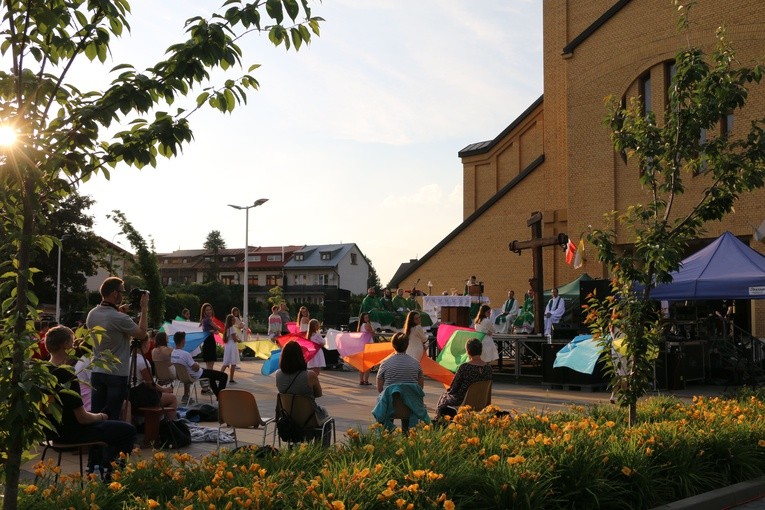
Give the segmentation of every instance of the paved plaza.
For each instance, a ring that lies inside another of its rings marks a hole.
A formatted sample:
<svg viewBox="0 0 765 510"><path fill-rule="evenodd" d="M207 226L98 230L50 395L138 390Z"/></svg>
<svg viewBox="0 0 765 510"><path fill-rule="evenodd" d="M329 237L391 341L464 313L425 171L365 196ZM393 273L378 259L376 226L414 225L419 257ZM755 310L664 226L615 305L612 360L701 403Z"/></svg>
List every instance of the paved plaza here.
<svg viewBox="0 0 765 510"><path fill-rule="evenodd" d="M371 411L375 404L377 393L375 386L359 386L357 371L323 371L320 377L324 395L319 400L336 420L338 442L345 441L345 433L349 428L366 430L373 422ZM562 410L573 404L608 403L609 392L591 392L552 390L547 389L537 382L516 383L514 379L503 375L495 378L492 393L492 403L504 410L526 411L533 408L542 411L553 411ZM229 387L251 391L256 397L261 414L265 417L273 417L276 404L276 393L274 377L260 375L262 360L243 361L235 376L238 383ZM435 413L435 405L444 389L442 384L426 378L425 387L425 401L432 417ZM689 400L693 395L704 394L712 395L722 393L724 387L690 386L686 390L667 392ZM182 450L195 456L200 457L216 450L216 443L193 443ZM237 430L240 444L259 444L262 439L263 430ZM76 472L78 468L78 455L65 453L62 460L62 470L66 473ZM24 478L32 476L32 467L36 463L36 459L23 464ZM217 428L217 422L204 422L199 425ZM209 402L209 397L199 394L199 402ZM55 453L50 452L47 458L55 458ZM142 451L140 455L146 455L148 451ZM374 382L374 373L369 381Z"/></svg>

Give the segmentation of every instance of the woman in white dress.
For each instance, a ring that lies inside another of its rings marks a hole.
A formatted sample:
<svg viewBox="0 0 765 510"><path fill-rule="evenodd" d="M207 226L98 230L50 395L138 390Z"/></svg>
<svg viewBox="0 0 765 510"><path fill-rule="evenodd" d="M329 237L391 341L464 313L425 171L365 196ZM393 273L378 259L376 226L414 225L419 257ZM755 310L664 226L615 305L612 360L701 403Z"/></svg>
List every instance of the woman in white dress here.
<svg viewBox="0 0 765 510"><path fill-rule="evenodd" d="M301 306L298 313L296 320L296 324L298 325L300 332L307 332L309 328L310 316L309 312L305 306Z"/></svg>
<svg viewBox="0 0 765 510"><path fill-rule="evenodd" d="M224 373L228 366L230 371L229 380L229 384L237 384L234 378L235 371L240 363L240 359L239 350L237 344L242 341L239 335L239 330L236 326L236 318L233 314L229 314L226 318L224 325L224 337L226 341L224 349L223 364L221 369Z"/></svg>
<svg viewBox="0 0 765 510"><path fill-rule="evenodd" d="M313 358L307 362L307 368L311 369L318 376L320 373L322 368L326 367L325 357L321 347L325 345L326 341L322 336L320 332L320 322L316 319L311 319L308 324L308 328L306 332L306 338L319 346L319 350Z"/></svg>
<svg viewBox="0 0 765 510"><path fill-rule="evenodd" d="M419 362L425 351L425 345L428 340L427 334L421 324L421 320L420 313L416 311L410 311L407 316L404 326L404 335L408 338L409 342L406 353Z"/></svg>
<svg viewBox="0 0 765 510"><path fill-rule="evenodd" d="M498 350L492 336L496 332L493 323L490 318L491 314L491 308L486 304L482 304L474 321L474 330L485 333L482 343L482 349L481 358L484 362L489 363L499 358Z"/></svg>

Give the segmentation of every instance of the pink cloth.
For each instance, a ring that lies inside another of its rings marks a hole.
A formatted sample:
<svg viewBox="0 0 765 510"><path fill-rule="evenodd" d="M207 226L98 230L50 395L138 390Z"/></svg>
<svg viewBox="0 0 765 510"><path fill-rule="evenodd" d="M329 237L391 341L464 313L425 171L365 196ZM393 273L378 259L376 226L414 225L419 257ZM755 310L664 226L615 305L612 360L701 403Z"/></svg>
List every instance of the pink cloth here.
<svg viewBox="0 0 765 510"><path fill-rule="evenodd" d="M365 345L373 342L373 334L366 332L341 332L335 336L335 340L337 347L338 353L343 357L358 353L364 350Z"/></svg>
<svg viewBox="0 0 765 510"><path fill-rule="evenodd" d="M448 342L454 332L460 330L465 331L469 331L473 332L475 329L469 328L443 324L439 326L437 334L437 344L440 349L443 349Z"/></svg>

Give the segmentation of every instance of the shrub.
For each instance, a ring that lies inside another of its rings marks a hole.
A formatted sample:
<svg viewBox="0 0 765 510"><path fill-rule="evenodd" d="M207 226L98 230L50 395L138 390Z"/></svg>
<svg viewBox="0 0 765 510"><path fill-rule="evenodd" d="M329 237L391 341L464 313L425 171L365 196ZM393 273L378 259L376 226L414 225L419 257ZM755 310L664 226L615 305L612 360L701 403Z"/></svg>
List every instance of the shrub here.
<svg viewBox="0 0 765 510"><path fill-rule="evenodd" d="M129 462L109 486L93 481L80 488L78 476L63 477L58 485L27 485L19 508L90 508L92 503L102 508L225 508L229 504L237 508L487 508L649 508L765 474L765 416L762 399L752 396L730 398L696 398L688 405L671 398L650 398L639 406L641 421L633 428L625 427L625 410L614 406L574 407L565 412L498 413L494 406L476 414L463 408L452 421L443 424L421 425L405 435L373 425L367 433L349 429L346 443L327 450L313 444L275 452L255 447L226 451L196 459L184 453L155 452L151 459Z"/></svg>

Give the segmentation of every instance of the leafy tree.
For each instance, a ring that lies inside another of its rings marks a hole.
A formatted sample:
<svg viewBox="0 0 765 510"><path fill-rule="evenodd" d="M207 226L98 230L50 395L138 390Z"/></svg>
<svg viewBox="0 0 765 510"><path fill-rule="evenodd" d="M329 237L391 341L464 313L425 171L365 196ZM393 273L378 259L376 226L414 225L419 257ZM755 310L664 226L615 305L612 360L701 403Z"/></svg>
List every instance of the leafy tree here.
<svg viewBox="0 0 765 510"><path fill-rule="evenodd" d="M282 288L278 286L276 286L268 290L269 297L267 299L268 304L271 306L279 305L285 301Z"/></svg>
<svg viewBox="0 0 765 510"><path fill-rule="evenodd" d="M144 289L150 292L148 308L149 317L148 321L149 327L157 327L162 324L164 317L165 293L161 278L158 260L153 244L149 245L140 234L126 218L123 212L114 210L112 218L120 227L122 232L136 251L137 261L131 268L136 269L143 281Z"/></svg>
<svg viewBox="0 0 765 510"><path fill-rule="evenodd" d="M369 266L369 272L367 284L367 288L373 287L378 291L382 288L380 279L372 263L369 259L365 257L365 261L366 260Z"/></svg>
<svg viewBox="0 0 765 510"><path fill-rule="evenodd" d="M716 48L707 57L700 48L690 47L679 52L675 59L676 72L668 91L669 100L663 123L659 124L653 111L646 114L640 100L634 98L624 108L614 99L610 99L608 120L615 149L627 157L629 172L637 172L640 184L648 192L646 204L635 204L623 212L611 212L606 221L629 233L634 245L626 246L618 244L616 228L594 229L587 235L612 276L616 299L590 303L589 321L597 337L605 338L610 327L617 327L623 333L628 372L625 376L612 375L620 403L629 407L629 424L635 424L637 401L649 387L653 377L652 359L657 352L659 339L658 317L648 295L657 284L671 281L670 272L678 268L689 242L701 235L707 222L719 220L732 211L735 203L743 194L763 187L765 176L765 139L762 120L754 121L747 132L725 133L713 138L702 137L702 130L713 134L722 118L743 108L747 100L749 84L760 82L764 67L760 65L736 68L734 52L726 41L724 30L718 30ZM684 176L703 180L706 186L701 193L680 198L685 193ZM681 27L687 26L687 11L681 18Z"/></svg>
<svg viewBox="0 0 765 510"><path fill-rule="evenodd" d="M203 246L207 250L212 251L212 259L208 266L208 272L206 278L208 282L218 281L219 277L219 251L226 248L226 244L218 230L214 230L209 233Z"/></svg>
<svg viewBox="0 0 765 510"><path fill-rule="evenodd" d="M246 100L247 89L259 86L251 74L228 78L220 86L209 83L211 71L227 73L241 66L242 52L236 41L247 33L267 33L272 44L298 48L319 33L320 18L312 17L307 0L225 1L225 11L206 19L197 15L186 23L186 40L169 47L163 60L140 72L127 63L112 68L113 81L103 90L90 90L71 82L70 72L75 62L90 61L89 75L104 74L98 63L106 62L112 38L122 36L128 27L129 0L104 0L99 2L14 0L4 3L0 25L0 50L11 69L0 70L0 118L18 134L15 144L0 149L0 189L4 190L0 212L0 233L5 244L14 246L11 255L0 263L0 296L7 296L0 305L0 350L7 361L0 372L0 399L9 411L1 413L0 451L4 453L4 508L16 508L22 453L43 437L45 388L52 388L53 380L44 365L28 362L38 299L34 292L34 275L39 271L32 263L38 253L50 253L56 239L46 231L49 213L82 182L101 172L105 177L119 163L135 166L156 165L157 156L171 157L192 140L190 115L206 106L227 113ZM170 113L170 106L196 92L197 98ZM130 127L114 129L119 124Z"/></svg>
<svg viewBox="0 0 765 510"><path fill-rule="evenodd" d="M62 317L66 310L83 310L86 304L85 300L87 277L96 274L98 265L103 265L103 247L98 238L92 231L93 218L84 212L95 202L92 198L75 192L63 198L50 213L45 228L46 233L56 239L62 239L61 264L61 301ZM40 270L34 279L38 299L43 303L53 304L56 300L56 284L58 272L58 248L54 247L50 253L36 252L31 264ZM0 260L9 260L12 254L12 244L3 244L0 248Z"/></svg>

